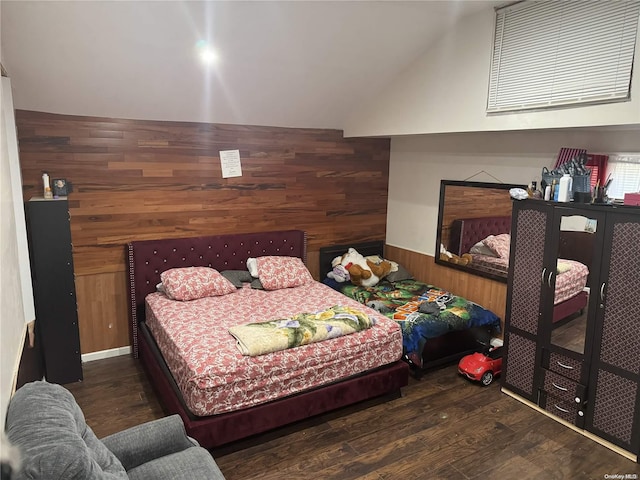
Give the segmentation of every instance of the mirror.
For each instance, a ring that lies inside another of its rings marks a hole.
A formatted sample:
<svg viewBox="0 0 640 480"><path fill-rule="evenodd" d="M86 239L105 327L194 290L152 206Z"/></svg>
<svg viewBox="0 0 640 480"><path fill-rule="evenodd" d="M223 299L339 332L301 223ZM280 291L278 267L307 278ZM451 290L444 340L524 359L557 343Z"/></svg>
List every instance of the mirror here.
<svg viewBox="0 0 640 480"><path fill-rule="evenodd" d="M509 246L509 234L511 227L512 200L509 193L512 188L527 188L523 185L463 181L441 180L435 262L441 265L466 271L470 273L505 282L507 281ZM490 236L494 236L484 243Z"/></svg>
<svg viewBox="0 0 640 480"><path fill-rule="evenodd" d="M597 266L593 265L595 240L598 230L603 226L598 224L598 219L579 215L562 215L560 219L560 231L555 282L555 289L551 337L551 343L556 346L582 354L584 353L591 286L589 272Z"/></svg>

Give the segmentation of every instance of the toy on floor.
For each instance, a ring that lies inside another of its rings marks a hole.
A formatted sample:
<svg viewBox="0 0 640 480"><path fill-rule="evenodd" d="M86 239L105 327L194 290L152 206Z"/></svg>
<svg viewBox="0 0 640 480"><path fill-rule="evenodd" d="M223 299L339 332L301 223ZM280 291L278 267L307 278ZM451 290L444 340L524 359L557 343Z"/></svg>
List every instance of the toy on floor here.
<svg viewBox="0 0 640 480"><path fill-rule="evenodd" d="M458 372L471 380L480 382L484 386L490 385L495 377L501 373L502 365L502 346L498 345L494 346L492 345L482 353L478 352L468 355L462 358L459 363L458 368Z"/></svg>

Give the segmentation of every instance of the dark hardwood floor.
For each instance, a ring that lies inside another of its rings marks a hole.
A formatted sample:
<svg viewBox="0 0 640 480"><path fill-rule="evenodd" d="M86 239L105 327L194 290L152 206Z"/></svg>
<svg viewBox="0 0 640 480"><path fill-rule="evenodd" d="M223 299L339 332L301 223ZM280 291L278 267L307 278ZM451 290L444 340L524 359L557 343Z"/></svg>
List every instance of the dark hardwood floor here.
<svg viewBox="0 0 640 480"><path fill-rule="evenodd" d="M497 382L486 388L458 376L455 365L427 373L421 381L412 380L401 397L384 403L372 402L326 415L212 452L227 480L270 479L284 480L293 479L387 480L404 479L574 479L639 478L640 465L565 427L502 393ZM83 409L88 423L99 437L160 417L163 413L139 363L128 355L84 364L84 382L66 385Z"/></svg>

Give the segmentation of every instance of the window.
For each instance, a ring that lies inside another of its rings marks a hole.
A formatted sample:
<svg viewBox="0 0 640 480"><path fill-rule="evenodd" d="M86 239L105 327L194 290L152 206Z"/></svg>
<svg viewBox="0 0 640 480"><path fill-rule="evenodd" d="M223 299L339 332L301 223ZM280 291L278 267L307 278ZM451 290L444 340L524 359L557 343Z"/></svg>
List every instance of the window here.
<svg viewBox="0 0 640 480"><path fill-rule="evenodd" d="M640 10L640 0L600 1L568 1L546 0L521 2L497 10L487 109L488 113L629 100L631 76Z"/></svg>
<svg viewBox="0 0 640 480"><path fill-rule="evenodd" d="M610 155L607 166L608 177L612 179L607 191L608 198L623 199L625 193L640 192L640 154L636 153L633 154L622 154Z"/></svg>

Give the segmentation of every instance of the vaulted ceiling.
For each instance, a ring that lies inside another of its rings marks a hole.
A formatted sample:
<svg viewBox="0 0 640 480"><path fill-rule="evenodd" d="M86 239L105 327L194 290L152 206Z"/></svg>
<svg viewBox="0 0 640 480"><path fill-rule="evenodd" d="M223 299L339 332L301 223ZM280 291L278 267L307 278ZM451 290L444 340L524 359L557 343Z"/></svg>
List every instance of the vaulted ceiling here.
<svg viewBox="0 0 640 480"><path fill-rule="evenodd" d="M66 114L122 118L342 129L347 116L367 102L374 102L379 91L407 68L463 16L494 7L500 2L480 0L460 1L215 1L1 1L1 62L11 78L15 108ZM207 45L217 50L219 62L206 66L198 57Z"/></svg>

